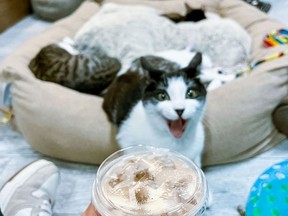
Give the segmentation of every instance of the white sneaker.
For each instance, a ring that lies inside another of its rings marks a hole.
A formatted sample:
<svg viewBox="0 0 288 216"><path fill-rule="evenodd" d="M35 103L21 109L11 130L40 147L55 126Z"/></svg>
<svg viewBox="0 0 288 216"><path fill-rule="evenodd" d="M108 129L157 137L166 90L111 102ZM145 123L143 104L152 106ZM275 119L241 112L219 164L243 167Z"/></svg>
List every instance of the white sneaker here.
<svg viewBox="0 0 288 216"><path fill-rule="evenodd" d="M25 167L13 176L2 188L0 192L0 207L1 211L4 216L48 216L52 215L52 207L53 205L57 187L60 179L60 175L57 167L51 162L42 159L37 161L33 162Z"/></svg>

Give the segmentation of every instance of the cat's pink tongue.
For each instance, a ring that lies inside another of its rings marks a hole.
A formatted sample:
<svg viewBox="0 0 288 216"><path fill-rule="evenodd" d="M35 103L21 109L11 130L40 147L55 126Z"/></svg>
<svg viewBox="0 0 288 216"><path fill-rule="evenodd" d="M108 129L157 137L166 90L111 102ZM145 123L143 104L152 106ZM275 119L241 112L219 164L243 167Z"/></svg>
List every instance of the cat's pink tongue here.
<svg viewBox="0 0 288 216"><path fill-rule="evenodd" d="M185 126L185 121L181 119L179 119L175 121L169 121L169 125L170 131L173 135L174 137L179 138L183 135L184 130Z"/></svg>

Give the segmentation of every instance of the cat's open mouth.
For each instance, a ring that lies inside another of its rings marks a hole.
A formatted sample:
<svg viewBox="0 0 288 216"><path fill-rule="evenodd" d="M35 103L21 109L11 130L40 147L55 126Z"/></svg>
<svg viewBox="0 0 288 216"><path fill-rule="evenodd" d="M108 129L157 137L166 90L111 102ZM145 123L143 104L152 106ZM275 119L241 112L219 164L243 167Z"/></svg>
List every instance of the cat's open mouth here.
<svg viewBox="0 0 288 216"><path fill-rule="evenodd" d="M184 132L186 127L186 123L187 121L181 118L178 118L180 119L174 121L168 120L168 125L171 133L174 137L179 138L183 135Z"/></svg>

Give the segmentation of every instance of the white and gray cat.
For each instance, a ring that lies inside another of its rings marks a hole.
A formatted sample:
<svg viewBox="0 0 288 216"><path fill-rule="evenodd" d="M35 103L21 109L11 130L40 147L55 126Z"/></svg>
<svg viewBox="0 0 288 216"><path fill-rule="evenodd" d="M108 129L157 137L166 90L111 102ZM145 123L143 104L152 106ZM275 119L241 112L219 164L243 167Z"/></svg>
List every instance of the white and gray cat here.
<svg viewBox="0 0 288 216"><path fill-rule="evenodd" d="M145 73L143 74L138 71L130 71L118 77L110 86L104 97L103 107L110 121L117 126L118 130L117 135L117 140L121 148L138 144L167 148L179 152L193 160L201 167L201 156L204 144L204 130L201 122L204 110L206 97L206 89L199 79L199 69L202 59L202 55L198 52L193 58L187 67L180 69L179 65L168 61L160 57L142 57L134 62L142 67Z"/></svg>
<svg viewBox="0 0 288 216"><path fill-rule="evenodd" d="M89 55L105 55L119 59L121 63L121 69L118 75L126 72L130 67L132 62L139 57L147 55L154 55L155 53L167 50L182 50L189 47L194 51L203 53L210 57L215 67L233 68L236 65L241 65L245 64L249 56L251 45L251 39L247 32L236 22L230 19L220 17L216 14L206 13L207 19L200 20L199 22L185 22L175 23L163 16L163 12L149 7L137 5L121 5L113 3L108 3L103 5L97 13L89 20L85 24L77 33L74 39L78 50Z"/></svg>

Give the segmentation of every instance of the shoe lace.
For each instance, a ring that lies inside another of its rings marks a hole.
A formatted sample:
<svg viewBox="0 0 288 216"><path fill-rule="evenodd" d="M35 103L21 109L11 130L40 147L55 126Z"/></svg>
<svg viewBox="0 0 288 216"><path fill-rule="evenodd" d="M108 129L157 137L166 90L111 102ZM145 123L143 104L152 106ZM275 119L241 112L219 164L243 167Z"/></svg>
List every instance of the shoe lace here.
<svg viewBox="0 0 288 216"><path fill-rule="evenodd" d="M47 200L46 198L45 200L43 200L41 204L38 208L39 208L39 214L38 212L37 216L51 216L52 214L52 203L50 199Z"/></svg>
<svg viewBox="0 0 288 216"><path fill-rule="evenodd" d="M52 214L52 200L48 197L46 192L42 190L38 190L31 193L36 197L37 197L43 201L38 205L37 210L37 216L51 216Z"/></svg>

